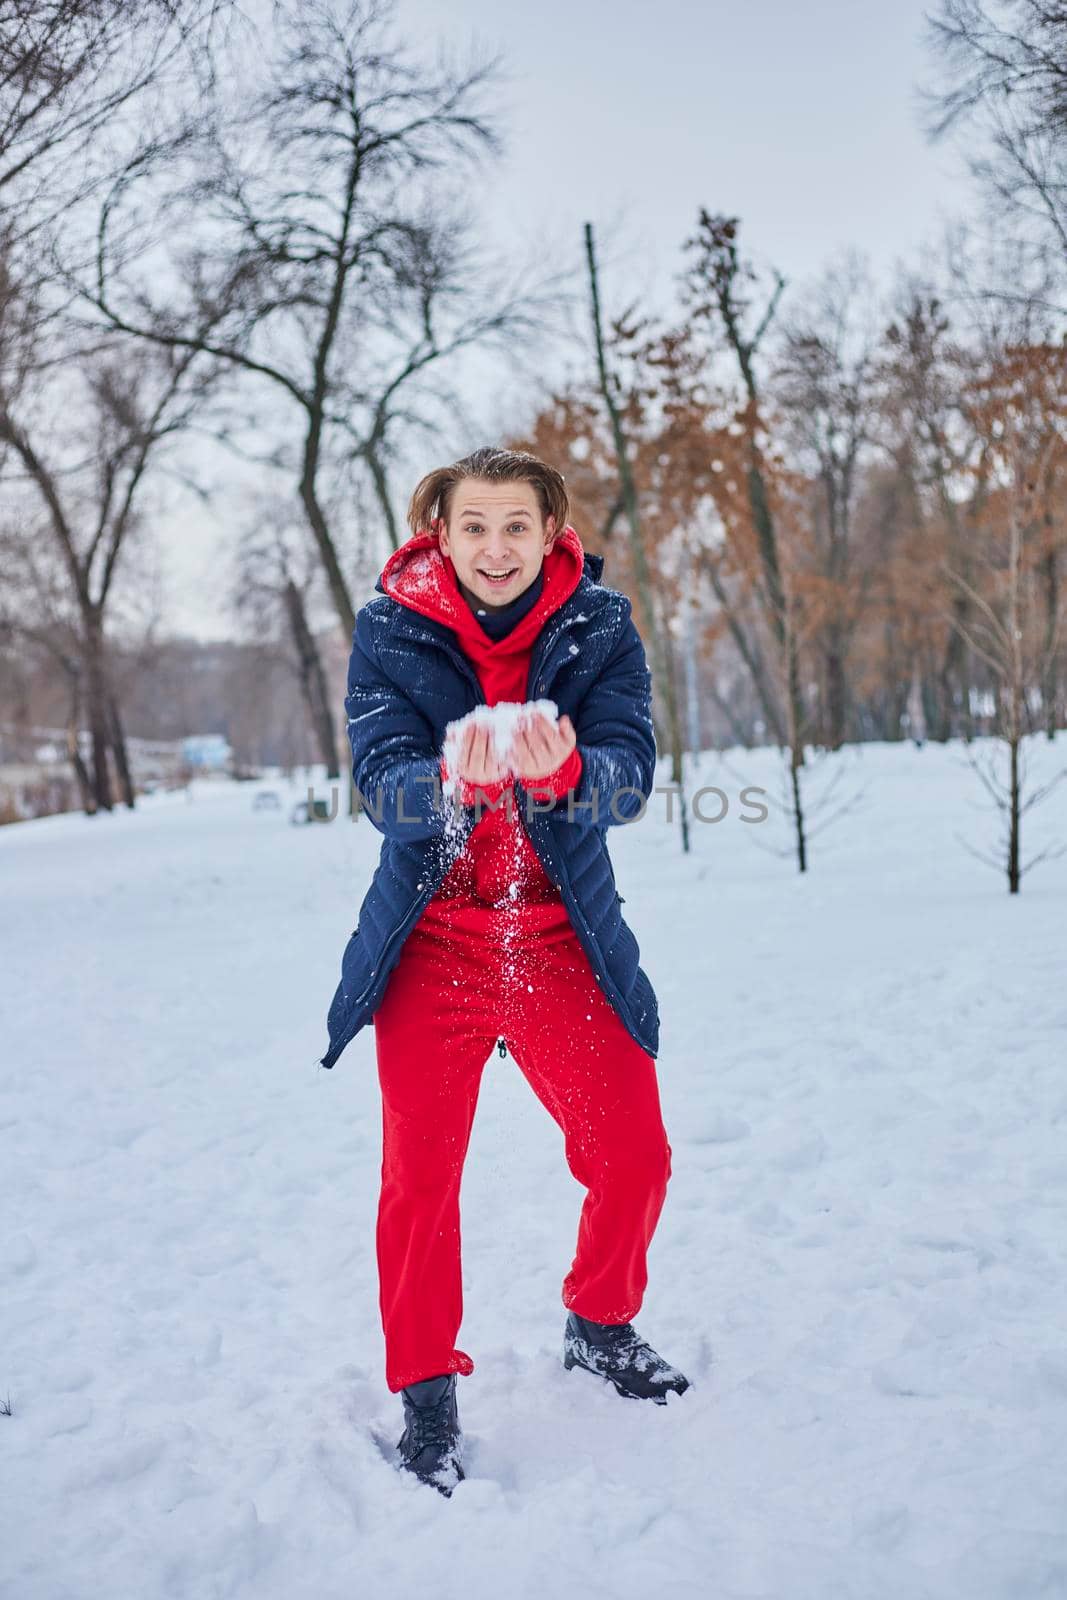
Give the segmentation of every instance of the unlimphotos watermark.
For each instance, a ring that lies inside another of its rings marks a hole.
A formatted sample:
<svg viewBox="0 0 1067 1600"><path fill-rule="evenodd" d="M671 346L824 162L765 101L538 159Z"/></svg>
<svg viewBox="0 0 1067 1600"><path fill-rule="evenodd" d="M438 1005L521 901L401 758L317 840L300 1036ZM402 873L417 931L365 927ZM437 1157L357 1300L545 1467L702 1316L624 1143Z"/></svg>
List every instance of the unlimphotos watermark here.
<svg viewBox="0 0 1067 1600"><path fill-rule="evenodd" d="M537 798L535 781L532 788L524 788L525 817L528 822L536 815L559 811L571 821L582 820L599 827L605 807L613 822L624 825L642 820L649 809L649 797L636 786L619 786L606 793L594 784L587 799L577 800L575 790L562 797ZM433 787L431 810L446 816L450 809L457 820L470 810L478 821L486 812L504 809L508 822L513 820L515 808L514 790L510 785L498 797L475 785L475 800L469 805L461 801L457 790L445 802L440 777L420 775L413 780L418 785ZM694 821L710 824L720 823L730 814L730 797L719 786L704 785L685 797L683 804ZM385 818L385 796L382 785L377 785L372 799L354 786L354 805L346 814L355 821L365 810L379 826ZM331 786L328 806L309 785L307 804L309 816L332 822L340 813L341 786ZM738 793L740 806L753 808L755 815L740 814L738 820L750 824L766 821L770 809L760 800L749 797L765 795L766 789L748 785ZM409 814L404 803L409 791L404 784L395 789L395 817L390 810L390 821L399 826L426 826L426 810ZM665 797L663 820L670 824L676 820L675 801L681 797L678 784L656 785L652 794Z"/></svg>

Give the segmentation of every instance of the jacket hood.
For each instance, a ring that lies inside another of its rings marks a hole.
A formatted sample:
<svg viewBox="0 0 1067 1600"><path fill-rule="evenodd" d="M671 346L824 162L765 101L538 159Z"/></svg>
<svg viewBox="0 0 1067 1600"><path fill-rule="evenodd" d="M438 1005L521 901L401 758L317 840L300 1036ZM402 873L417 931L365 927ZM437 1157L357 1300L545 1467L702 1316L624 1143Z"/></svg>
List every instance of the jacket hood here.
<svg viewBox="0 0 1067 1600"><path fill-rule="evenodd" d="M463 640L494 648L459 588L452 559L441 550L437 530L420 530L389 556L374 588L418 613L455 630ZM585 552L576 530L567 524L545 554L543 565L543 590L536 603L499 645L505 645L509 651L533 642L547 618L572 595L586 571L593 581L598 581L604 557Z"/></svg>

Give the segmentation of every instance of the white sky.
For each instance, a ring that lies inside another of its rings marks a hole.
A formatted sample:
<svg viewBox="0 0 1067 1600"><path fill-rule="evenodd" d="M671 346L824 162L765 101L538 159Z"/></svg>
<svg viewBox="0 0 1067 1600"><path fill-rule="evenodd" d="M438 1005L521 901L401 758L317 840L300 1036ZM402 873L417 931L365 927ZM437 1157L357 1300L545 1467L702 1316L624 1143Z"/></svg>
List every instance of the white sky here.
<svg viewBox="0 0 1067 1600"><path fill-rule="evenodd" d="M437 0L398 0L396 33L422 45L429 65L438 40L455 56L504 54L500 77L486 96L507 141L502 161L483 167L478 203L494 253L581 255L583 222L594 222L612 273L604 288L610 311L639 293L665 308L700 206L741 216L746 254L780 268L797 287L849 246L866 253L878 278L887 279L897 260L917 264L922 246L937 241L943 220L975 208L959 151L927 142L921 130L917 88L935 69L923 41L923 5L916 0L816 0L692 5L691 0L661 0L653 8L628 0L542 1L536 6L503 8L492 0L450 0L445 14ZM219 577L232 529L193 507L166 527L167 617L174 625L205 637L231 633ZM440 460L479 443L481 438L446 441ZM404 504L411 484L393 486Z"/></svg>

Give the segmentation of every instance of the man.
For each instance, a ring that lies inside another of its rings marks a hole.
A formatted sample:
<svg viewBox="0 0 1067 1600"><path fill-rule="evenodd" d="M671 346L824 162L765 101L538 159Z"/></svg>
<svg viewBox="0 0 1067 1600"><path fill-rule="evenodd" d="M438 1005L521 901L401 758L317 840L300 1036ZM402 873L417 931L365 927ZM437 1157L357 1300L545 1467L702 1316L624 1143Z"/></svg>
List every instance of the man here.
<svg viewBox="0 0 1067 1600"><path fill-rule="evenodd" d="M447 1494L462 1477L455 1376L473 1372L473 1360L455 1344L462 1316L459 1190L482 1071L495 1041L510 1054L564 1134L567 1165L586 1190L574 1260L563 1282L565 1363L601 1374L623 1395L661 1402L689 1384L632 1329L647 1283L646 1256L672 1172L655 1071L659 1009L615 888L605 830L642 814L655 779L650 676L627 597L598 584L603 558L585 554L568 516L562 476L532 455L487 449L423 478L408 509L413 536L387 560L376 587L382 593L357 616L346 699L354 778L362 803L385 838L379 865L343 959L341 981L329 1011L329 1067L366 1021L373 1019L383 1110L383 1164L376 1238L388 1388L402 1394L407 1427L398 1445L402 1465ZM558 720L535 710L519 718L508 749L500 750L490 711L547 699L560 708Z"/></svg>

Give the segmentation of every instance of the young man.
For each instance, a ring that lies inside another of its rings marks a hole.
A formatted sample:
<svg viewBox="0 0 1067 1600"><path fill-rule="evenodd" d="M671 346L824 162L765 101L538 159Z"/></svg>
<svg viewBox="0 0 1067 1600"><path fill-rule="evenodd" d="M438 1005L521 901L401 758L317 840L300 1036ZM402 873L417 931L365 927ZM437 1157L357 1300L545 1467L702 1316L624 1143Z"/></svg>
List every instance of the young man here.
<svg viewBox="0 0 1067 1600"><path fill-rule="evenodd" d="M494 1043L506 1048L564 1134L567 1165L586 1190L573 1263L563 1281L564 1361L608 1378L621 1395L663 1402L689 1384L632 1329L647 1283L646 1254L663 1205L672 1164L655 1078L659 1010L615 888L605 830L643 814L656 768L650 676L627 597L598 583L604 558L586 554L567 518L568 502L560 473L531 455L486 449L423 478L408 509L413 536L387 560L376 586L381 594L357 615L346 700L354 777L361 802L384 837L380 862L343 958L341 980L328 1014L330 1046L321 1064L330 1068L359 1028L373 1018L383 1110L383 1162L376 1238L388 1388L402 1394L406 1426L398 1447L401 1464L448 1495L462 1475L455 1380L475 1365L456 1342L462 1316L459 1191L482 1072ZM543 709L516 716L515 707L541 700L559 707L558 722Z"/></svg>

